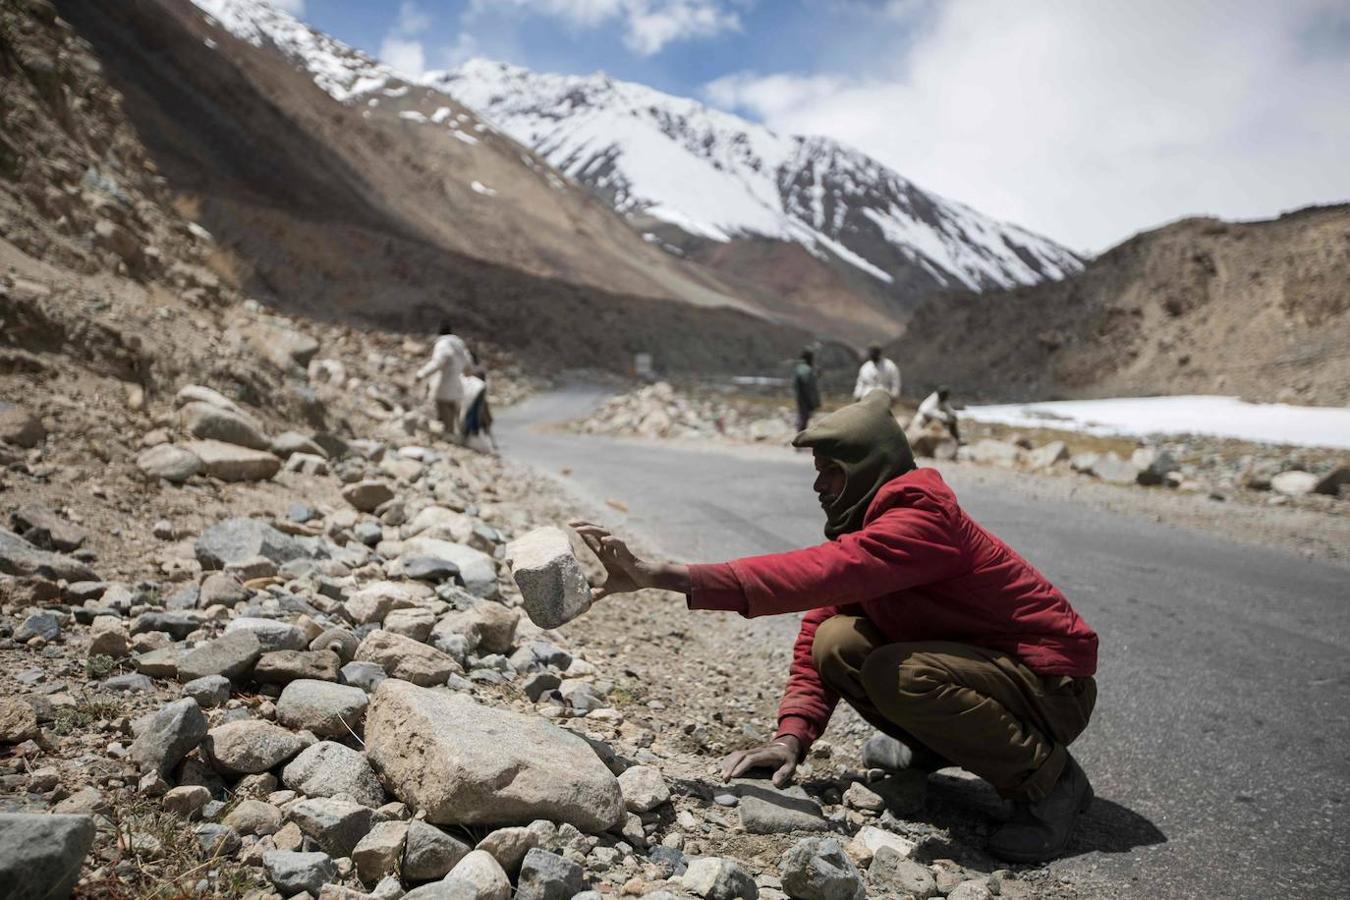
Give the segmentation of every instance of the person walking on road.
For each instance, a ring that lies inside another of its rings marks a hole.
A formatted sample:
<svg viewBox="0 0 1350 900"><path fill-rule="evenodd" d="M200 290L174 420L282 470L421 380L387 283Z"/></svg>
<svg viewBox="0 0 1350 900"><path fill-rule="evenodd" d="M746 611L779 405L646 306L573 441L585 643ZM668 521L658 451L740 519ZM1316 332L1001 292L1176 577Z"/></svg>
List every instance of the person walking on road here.
<svg viewBox="0 0 1350 900"><path fill-rule="evenodd" d="M854 400L861 400L872 391L880 389L887 393L892 404L899 398L901 389L901 374L895 363L882 355L882 348L878 345L872 345L869 349L868 359L860 366L853 394Z"/></svg>
<svg viewBox="0 0 1350 900"><path fill-rule="evenodd" d="M463 340L453 333L452 323L443 320L440 329L440 334L433 346L431 359L417 372L416 377L419 382L430 377L436 378L432 391L438 417L442 424L445 436L450 440L458 440L464 394L462 375L470 360L470 354Z"/></svg>
<svg viewBox="0 0 1350 900"><path fill-rule="evenodd" d="M922 401L910 425L910 430L925 428L931 422L941 423L959 445L961 441L956 412L949 402L949 390L945 387L940 387Z"/></svg>
<svg viewBox="0 0 1350 900"><path fill-rule="evenodd" d="M726 780L766 767L779 787L786 783L843 698L880 732L863 747L864 766L931 772L953 764L977 774L1015 804L1014 816L991 835L990 851L1007 861L1040 862L1060 855L1094 794L1087 777L1067 749L1087 726L1096 698L1097 636L1054 585L1012 549L969 517L936 469L916 467L907 439L890 410L888 393L876 391L823 418L796 437L793 445L812 449L816 468L815 489L826 518L825 543L804 549L705 565L658 564L637 558L622 540L601 526L578 521L571 524L604 565L607 580L592 591L597 598L647 587L683 593L689 609L731 611L746 617L804 612L772 742L727 756L721 773Z"/></svg>
<svg viewBox="0 0 1350 900"><path fill-rule="evenodd" d="M803 350L797 363L794 368L793 384L797 410L797 431L803 431L807 426L811 416L821 405L818 376L813 364L814 358L813 351L808 348Z"/></svg>

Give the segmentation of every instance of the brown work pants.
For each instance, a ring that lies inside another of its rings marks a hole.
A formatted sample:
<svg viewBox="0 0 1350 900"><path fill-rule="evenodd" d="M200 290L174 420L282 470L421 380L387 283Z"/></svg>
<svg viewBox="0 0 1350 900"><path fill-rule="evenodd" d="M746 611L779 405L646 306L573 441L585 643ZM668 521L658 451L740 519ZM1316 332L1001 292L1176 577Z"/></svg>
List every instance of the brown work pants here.
<svg viewBox="0 0 1350 900"><path fill-rule="evenodd" d="M1085 729L1096 699L1096 685L1092 677L1040 676L1015 657L985 648L953 642L892 643L865 617L838 615L820 624L813 641L813 660L822 679L876 728L908 744L920 756L933 755L986 779L1007 799L1041 800L1058 780L1067 759L1066 747Z"/></svg>

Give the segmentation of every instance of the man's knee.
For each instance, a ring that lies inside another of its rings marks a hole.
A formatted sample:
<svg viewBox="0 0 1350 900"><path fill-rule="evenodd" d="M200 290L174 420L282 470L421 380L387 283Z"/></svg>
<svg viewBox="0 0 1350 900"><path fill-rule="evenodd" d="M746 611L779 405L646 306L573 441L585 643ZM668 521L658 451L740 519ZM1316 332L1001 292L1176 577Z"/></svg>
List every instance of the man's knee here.
<svg viewBox="0 0 1350 900"><path fill-rule="evenodd" d="M837 615L823 622L818 626L813 639L812 650L813 664L825 683L837 688L841 682L856 678L855 673L865 660L871 648L871 644L859 630L861 619L853 616Z"/></svg>

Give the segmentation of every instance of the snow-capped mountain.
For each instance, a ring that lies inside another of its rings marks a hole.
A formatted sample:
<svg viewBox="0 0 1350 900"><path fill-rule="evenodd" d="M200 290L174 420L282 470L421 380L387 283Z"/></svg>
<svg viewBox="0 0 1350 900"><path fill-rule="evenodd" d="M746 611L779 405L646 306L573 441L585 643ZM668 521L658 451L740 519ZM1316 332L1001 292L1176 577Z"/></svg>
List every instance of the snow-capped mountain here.
<svg viewBox="0 0 1350 900"><path fill-rule="evenodd" d="M608 78L542 75L483 59L415 81L378 60L313 28L264 0L191 0L207 17L208 30L219 29L265 56L278 53L295 71L381 133L378 159L358 157L359 189L381 205L398 196L409 218L447 247L488 260L622 294L675 299L700 306L726 306L858 344L896 335L917 303L937 291L998 289L1063 278L1083 267L1077 256L1054 242L923 190L871 158L828 139L787 136L702 104ZM324 134L344 155L354 134ZM217 53L215 36L201 42Z"/></svg>
<svg viewBox="0 0 1350 900"><path fill-rule="evenodd" d="M632 218L646 217L673 225L692 235L721 243L754 236L799 243L818 256L828 253L886 283L916 283L916 266L939 288L972 289L1005 288L1061 278L1082 269L1082 261L1068 249L1017 226L998 222L967 206L927 192L870 157L827 138L784 135L704 104L598 74L589 76L549 75L477 58L452 71L428 74L422 82L449 93Z"/></svg>

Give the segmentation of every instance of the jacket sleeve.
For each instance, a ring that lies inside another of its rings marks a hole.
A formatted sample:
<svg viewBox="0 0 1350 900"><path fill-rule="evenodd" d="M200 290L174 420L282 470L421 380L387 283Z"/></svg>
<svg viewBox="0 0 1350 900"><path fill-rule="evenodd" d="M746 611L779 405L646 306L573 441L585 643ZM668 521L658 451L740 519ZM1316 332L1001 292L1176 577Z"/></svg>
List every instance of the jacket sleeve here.
<svg viewBox="0 0 1350 900"><path fill-rule="evenodd" d="M691 566L690 608L733 611L747 617L795 612L856 603L960 575L970 567L947 514L936 502L923 497L914 505L891 509L861 530L810 548L762 556L748 557L721 564Z"/></svg>
<svg viewBox="0 0 1350 900"><path fill-rule="evenodd" d="M815 667L812 654L815 634L820 624L838 613L837 608L827 607L813 610L804 616L794 645L787 683L778 711L777 737L791 735L798 738L804 751L823 733L840 696L825 685Z"/></svg>
<svg viewBox="0 0 1350 900"><path fill-rule="evenodd" d="M417 377L419 379L425 378L443 366L444 362L451 351L446 342L442 341L437 341L433 348L432 358L422 368L418 370Z"/></svg>

